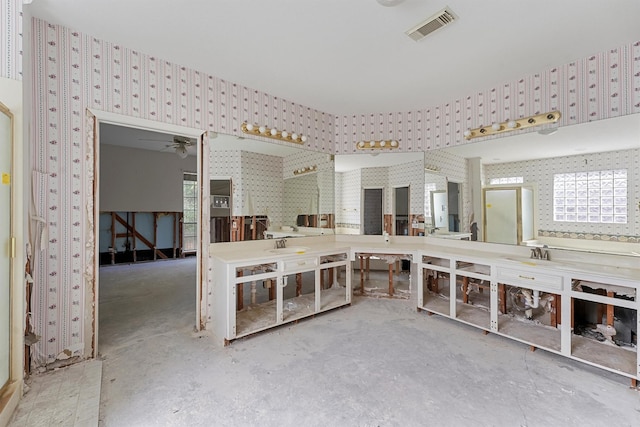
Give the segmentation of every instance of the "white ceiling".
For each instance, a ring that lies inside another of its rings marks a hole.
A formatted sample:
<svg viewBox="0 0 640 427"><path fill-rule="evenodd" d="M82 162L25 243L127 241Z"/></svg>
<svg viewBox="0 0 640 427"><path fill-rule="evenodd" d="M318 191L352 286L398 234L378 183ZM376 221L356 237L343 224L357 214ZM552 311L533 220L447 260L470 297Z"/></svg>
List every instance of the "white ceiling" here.
<svg viewBox="0 0 640 427"><path fill-rule="evenodd" d="M539 0L535 2L512 0L405 0L395 7L383 7L374 0L189 0L35 0L25 7L33 16L185 66L325 112L338 115L416 110L444 103L493 86L625 44L640 40L640 1L636 0ZM460 19L416 43L404 32L445 7L449 7Z"/></svg>

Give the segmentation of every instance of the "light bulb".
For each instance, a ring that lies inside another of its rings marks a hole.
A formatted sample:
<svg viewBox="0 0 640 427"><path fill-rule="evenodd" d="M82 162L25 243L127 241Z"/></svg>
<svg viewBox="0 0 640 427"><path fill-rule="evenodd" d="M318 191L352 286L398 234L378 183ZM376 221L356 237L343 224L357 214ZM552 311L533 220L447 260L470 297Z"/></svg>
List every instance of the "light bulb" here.
<svg viewBox="0 0 640 427"><path fill-rule="evenodd" d="M358 146L362 148L362 147L366 146L365 145L364 141L360 141L358 144Z"/></svg>
<svg viewBox="0 0 640 427"><path fill-rule="evenodd" d="M259 131L261 134L265 134L266 132L266 128L265 126L261 126L259 127Z"/></svg>
<svg viewBox="0 0 640 427"><path fill-rule="evenodd" d="M470 137L472 133L471 132L470 130L465 130L463 134L466 137Z"/></svg>
<svg viewBox="0 0 640 427"><path fill-rule="evenodd" d="M385 147L386 143L387 142L383 140L381 141L380 142L380 147Z"/></svg>
<svg viewBox="0 0 640 427"><path fill-rule="evenodd" d="M270 132L272 136L276 136L277 134L277 130L276 128L272 128Z"/></svg>
<svg viewBox="0 0 640 427"><path fill-rule="evenodd" d="M249 131L253 131L254 129L254 128L253 124L248 124L247 123L246 128Z"/></svg>
<svg viewBox="0 0 640 427"><path fill-rule="evenodd" d="M301 137L301 141L304 142L305 142L309 139L308 138L306 135L302 135Z"/></svg>
<svg viewBox="0 0 640 427"><path fill-rule="evenodd" d="M282 130L281 135L283 138L287 138L289 134L287 133L289 132L283 131Z"/></svg>
<svg viewBox="0 0 640 427"><path fill-rule="evenodd" d="M498 123L494 123L493 125L492 123L492 128L494 131L498 131L502 129L502 126Z"/></svg>
<svg viewBox="0 0 640 427"><path fill-rule="evenodd" d="M291 136L291 137L293 141L297 141L298 137L299 136L295 133L294 132Z"/></svg>
<svg viewBox="0 0 640 427"><path fill-rule="evenodd" d="M518 125L516 121L512 120L510 120L509 122L508 120L507 126L512 129L513 129L519 126Z"/></svg>
<svg viewBox="0 0 640 427"><path fill-rule="evenodd" d="M374 142L373 140L369 142L369 146L372 147L376 146L375 145L375 140Z"/></svg>
<svg viewBox="0 0 640 427"><path fill-rule="evenodd" d="M398 142L394 140L391 141L391 146L394 147L396 147L398 144Z"/></svg>

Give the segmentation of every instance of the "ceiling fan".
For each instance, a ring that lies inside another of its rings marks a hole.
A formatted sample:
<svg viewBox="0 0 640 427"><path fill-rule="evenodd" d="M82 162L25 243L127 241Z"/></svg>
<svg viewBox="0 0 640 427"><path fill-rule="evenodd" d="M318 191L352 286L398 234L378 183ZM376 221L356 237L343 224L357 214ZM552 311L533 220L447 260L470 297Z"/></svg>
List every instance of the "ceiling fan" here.
<svg viewBox="0 0 640 427"><path fill-rule="evenodd" d="M190 138L179 136L173 136L173 142L165 146L168 148L174 148L175 152L180 158L184 159L188 156L188 152L187 148L193 145L194 143Z"/></svg>
<svg viewBox="0 0 640 427"><path fill-rule="evenodd" d="M166 151L172 148L178 156L183 159L188 156L188 148L195 144L195 141L191 138L186 137L182 136L173 136L173 141L167 144L162 151ZM158 139L151 139L139 138L140 141L166 142L169 141Z"/></svg>

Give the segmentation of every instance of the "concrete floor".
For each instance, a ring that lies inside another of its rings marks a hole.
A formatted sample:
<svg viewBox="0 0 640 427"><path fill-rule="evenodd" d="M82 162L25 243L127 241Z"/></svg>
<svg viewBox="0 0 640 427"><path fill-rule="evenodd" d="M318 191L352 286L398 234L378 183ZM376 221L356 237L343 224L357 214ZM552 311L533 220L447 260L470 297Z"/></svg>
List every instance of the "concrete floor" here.
<svg viewBox="0 0 640 427"><path fill-rule="evenodd" d="M442 317L417 313L415 300L355 297L351 306L234 342L228 347L221 347L208 332L194 333L195 259L101 268L100 275L100 352L103 362L99 426L115 426L461 426L640 426L640 392L629 388L629 379L539 350L531 353L528 346L494 335L483 335L479 330ZM388 272L372 273L370 286L384 288Z"/></svg>
<svg viewBox="0 0 640 427"><path fill-rule="evenodd" d="M551 426L640 425L640 393L629 388L628 379L542 351L531 352L527 346L439 317L416 312L414 300L356 297L352 306L235 342L226 348L214 343L210 334L193 332L195 259L101 269L101 347L103 374L100 416L102 426L237 426L241 425L286 426L413 426L432 425ZM381 283L387 282L387 271L379 275Z"/></svg>

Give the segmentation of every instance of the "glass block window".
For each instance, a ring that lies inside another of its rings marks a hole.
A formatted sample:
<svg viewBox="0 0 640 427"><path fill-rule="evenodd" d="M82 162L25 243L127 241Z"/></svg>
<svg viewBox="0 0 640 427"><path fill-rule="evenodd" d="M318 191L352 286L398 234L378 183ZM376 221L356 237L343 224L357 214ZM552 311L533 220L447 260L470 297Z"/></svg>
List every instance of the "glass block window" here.
<svg viewBox="0 0 640 427"><path fill-rule="evenodd" d="M554 174L554 221L601 223L611 223L626 224L628 208L627 189L627 169L611 170Z"/></svg>
<svg viewBox="0 0 640 427"><path fill-rule="evenodd" d="M425 184L425 188L424 207L425 217L431 217L431 192L436 190L436 183L427 183Z"/></svg>
<svg viewBox="0 0 640 427"><path fill-rule="evenodd" d="M500 178L491 178L489 182L490 185L509 184L521 184L525 181L523 181L523 177L502 177Z"/></svg>

